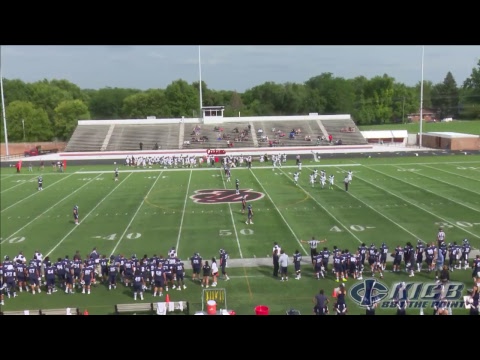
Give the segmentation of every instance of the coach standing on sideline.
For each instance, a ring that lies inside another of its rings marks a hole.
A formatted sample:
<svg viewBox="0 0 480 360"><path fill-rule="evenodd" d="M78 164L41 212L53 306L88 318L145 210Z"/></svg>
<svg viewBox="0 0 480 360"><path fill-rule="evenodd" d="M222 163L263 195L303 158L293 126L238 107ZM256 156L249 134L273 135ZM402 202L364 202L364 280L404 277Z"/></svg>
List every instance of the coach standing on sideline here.
<svg viewBox="0 0 480 360"><path fill-rule="evenodd" d="M308 244L310 247L310 251L312 264L314 264L314 258L318 255L317 248L319 244L327 241L327 239L320 240L316 240L315 237L312 237L312 239L308 241L300 240L303 243L308 243Z"/></svg>

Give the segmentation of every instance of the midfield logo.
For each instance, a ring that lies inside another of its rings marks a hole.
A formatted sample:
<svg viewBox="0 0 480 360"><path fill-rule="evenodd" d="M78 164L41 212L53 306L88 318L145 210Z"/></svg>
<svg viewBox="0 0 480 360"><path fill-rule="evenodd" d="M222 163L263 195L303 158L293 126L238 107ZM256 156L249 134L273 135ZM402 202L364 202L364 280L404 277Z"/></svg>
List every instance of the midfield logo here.
<svg viewBox="0 0 480 360"><path fill-rule="evenodd" d="M409 301L409 308L424 308L433 307L437 301L443 298L447 301L452 308L459 308L464 307L464 303L462 294L465 289L465 284L457 282L451 282L447 284L441 289L438 284L431 282L424 283L418 282L406 282L403 292L405 290ZM355 284L349 289L349 295L352 300L360 306L365 307L378 303L380 308L392 308L396 307L395 299L399 298L399 291L396 286L401 283L394 283L391 288L373 278L371 278Z"/></svg>
<svg viewBox="0 0 480 360"><path fill-rule="evenodd" d="M209 189L207 190L196 190L194 195L190 196L190 199L197 203L208 204L236 203L240 203L243 195L246 195L246 200L250 202L259 200L264 197L264 194L259 192L254 191L251 189L243 189L239 190L240 194L238 196L235 190L225 189Z"/></svg>

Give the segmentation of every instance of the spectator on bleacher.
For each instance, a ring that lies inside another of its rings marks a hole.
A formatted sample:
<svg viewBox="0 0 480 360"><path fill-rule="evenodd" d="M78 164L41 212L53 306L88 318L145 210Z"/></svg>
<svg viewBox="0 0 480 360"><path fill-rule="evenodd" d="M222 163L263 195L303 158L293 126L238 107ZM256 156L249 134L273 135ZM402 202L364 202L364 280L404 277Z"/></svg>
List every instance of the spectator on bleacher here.
<svg viewBox="0 0 480 360"><path fill-rule="evenodd" d="M332 143L333 141L333 137L330 133L328 136L329 143Z"/></svg>
<svg viewBox="0 0 480 360"><path fill-rule="evenodd" d="M259 128L257 132L258 134L262 134L263 133L263 129L261 128Z"/></svg>
<svg viewBox="0 0 480 360"><path fill-rule="evenodd" d="M142 152L143 148L143 143L141 142L140 141L139 146L139 147Z"/></svg>

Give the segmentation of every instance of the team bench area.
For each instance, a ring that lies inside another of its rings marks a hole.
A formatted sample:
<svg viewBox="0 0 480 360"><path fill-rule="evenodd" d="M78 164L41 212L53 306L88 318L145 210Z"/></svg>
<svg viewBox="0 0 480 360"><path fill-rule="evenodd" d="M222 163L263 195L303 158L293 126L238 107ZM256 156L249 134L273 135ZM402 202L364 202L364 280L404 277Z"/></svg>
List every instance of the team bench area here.
<svg viewBox="0 0 480 360"><path fill-rule="evenodd" d="M80 315L80 309L76 308L77 309L65 308L59 308L57 309L47 309L33 310L11 311L0 312L0 315Z"/></svg>
<svg viewBox="0 0 480 360"><path fill-rule="evenodd" d="M115 314L127 313L144 312L148 312L152 314L161 315L165 315L168 313L184 313L185 315L189 315L189 303L186 301L178 301L176 302L169 302L147 303L139 303L119 304L115 305Z"/></svg>

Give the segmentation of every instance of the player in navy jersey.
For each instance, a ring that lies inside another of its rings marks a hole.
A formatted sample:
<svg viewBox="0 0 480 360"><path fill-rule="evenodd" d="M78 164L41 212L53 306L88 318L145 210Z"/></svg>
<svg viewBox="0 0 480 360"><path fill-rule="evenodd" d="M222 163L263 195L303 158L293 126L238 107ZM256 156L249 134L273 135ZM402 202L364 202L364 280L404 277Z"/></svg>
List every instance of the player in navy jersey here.
<svg viewBox="0 0 480 360"><path fill-rule="evenodd" d="M342 250L341 253L341 261L342 271L344 275L343 276L344 281L346 281L347 278L348 280L348 256L346 250Z"/></svg>
<svg viewBox="0 0 480 360"><path fill-rule="evenodd" d="M64 262L65 272L65 293L73 294L74 292L74 274L73 263L67 260L69 259L67 258L62 262Z"/></svg>
<svg viewBox="0 0 480 360"><path fill-rule="evenodd" d="M173 285L173 277L172 270L169 263L167 261L163 261L162 263L163 271L165 275L165 291L169 292L168 291L169 289L169 285Z"/></svg>
<svg viewBox="0 0 480 360"><path fill-rule="evenodd" d="M357 279L358 275L357 257L356 254L350 254L349 263L349 267L348 271L351 276L355 279Z"/></svg>
<svg viewBox="0 0 480 360"><path fill-rule="evenodd" d="M380 248L381 256L380 262L381 264L382 269L384 272L386 268L387 256L389 251L389 247L383 242Z"/></svg>
<svg viewBox="0 0 480 360"><path fill-rule="evenodd" d="M374 244L371 244L369 248L368 249L368 261L367 259L371 272L373 273L375 269L374 269L376 258L376 248Z"/></svg>
<svg viewBox="0 0 480 360"><path fill-rule="evenodd" d="M424 243L420 240L418 240L417 245L415 251L415 261L417 269L416 271L419 272L421 272L423 263L423 259L425 247L423 244Z"/></svg>
<svg viewBox="0 0 480 360"><path fill-rule="evenodd" d="M77 205L76 204L73 208L73 214L74 222L77 226L79 223L79 209Z"/></svg>
<svg viewBox="0 0 480 360"><path fill-rule="evenodd" d="M5 291L3 272L3 265L2 267L0 263L0 305L4 306L4 289Z"/></svg>
<svg viewBox="0 0 480 360"><path fill-rule="evenodd" d="M137 299L138 294L140 296L140 300L144 300L143 293L145 286L144 278L143 277L141 271L137 268L134 273L133 276L133 288L134 300L138 300Z"/></svg>
<svg viewBox="0 0 480 360"><path fill-rule="evenodd" d="M81 279L81 275L83 267L83 264L80 257L77 255L75 255L72 263L74 286L81 288L82 286L80 283Z"/></svg>
<svg viewBox="0 0 480 360"><path fill-rule="evenodd" d="M318 254L314 256L314 271L316 279L319 280L321 275L322 279L325 275L323 269L322 271L323 266L324 268L323 261L324 260L322 254Z"/></svg>
<svg viewBox="0 0 480 360"><path fill-rule="evenodd" d="M365 264L367 252L368 250L365 243L362 243L361 246L358 247L358 252L359 250L361 257L361 259L360 264L364 266Z"/></svg>
<svg viewBox="0 0 480 360"><path fill-rule="evenodd" d="M126 259L124 263L124 283L128 288L132 282L133 276L135 269L134 264L134 260L133 262L134 257L129 258L131 259Z"/></svg>
<svg viewBox="0 0 480 360"><path fill-rule="evenodd" d="M224 280L227 281L231 279L229 278L226 270L228 259L229 258L228 254L225 249L220 249L219 253L220 255L220 266L222 275Z"/></svg>
<svg viewBox="0 0 480 360"><path fill-rule="evenodd" d="M203 260L199 253L194 253L194 254L190 259L191 264L192 268L192 280L199 280L200 282L200 275L201 269L203 265Z"/></svg>
<svg viewBox="0 0 480 360"><path fill-rule="evenodd" d="M107 259L106 255L102 255L100 259L99 260L100 272L100 276L103 282L106 283L108 279L108 264L109 260Z"/></svg>
<svg viewBox="0 0 480 360"><path fill-rule="evenodd" d="M43 189L43 177L41 176L39 176L37 180L38 186L38 191L44 190Z"/></svg>
<svg viewBox="0 0 480 360"><path fill-rule="evenodd" d="M324 274L328 274L328 265L331 254L327 247L324 247L322 253L321 251L322 259L322 266L323 268L321 269L323 273L322 276L323 277L326 275Z"/></svg>
<svg viewBox="0 0 480 360"><path fill-rule="evenodd" d="M293 260L295 275L296 273L295 279L299 280L300 278L301 280L301 266L302 256L298 249L296 250L293 256Z"/></svg>
<svg viewBox="0 0 480 360"><path fill-rule="evenodd" d="M460 266L461 268L463 262L463 269L468 269L469 267L469 255L471 251L471 247L469 242L468 239L464 239L463 242L461 251Z"/></svg>
<svg viewBox="0 0 480 360"><path fill-rule="evenodd" d="M247 209L247 219L246 224L253 224L253 215L254 213L253 208L251 204L248 204Z"/></svg>
<svg viewBox="0 0 480 360"><path fill-rule="evenodd" d="M27 292L28 288L26 278L27 274L26 273L26 266L22 260L18 259L16 264L14 265L16 273L17 279L17 284L20 292L23 292L24 287Z"/></svg>
<svg viewBox="0 0 480 360"><path fill-rule="evenodd" d="M55 270L55 274L58 281L59 286L62 288L66 287L65 286L65 280L66 276L65 269L65 264L60 257L56 259L58 260L53 264L53 266Z"/></svg>
<svg viewBox="0 0 480 360"><path fill-rule="evenodd" d="M150 269L148 259L145 254L145 257L141 259L138 267L141 273L144 280L145 285L145 287L146 285L148 290L152 289L147 287L150 286L149 280L150 276Z"/></svg>
<svg viewBox="0 0 480 360"><path fill-rule="evenodd" d="M382 278L383 280L383 274L381 262L381 253L377 248L376 250L375 257L374 270L372 273L372 277L374 277L376 272L378 272L381 280Z"/></svg>
<svg viewBox="0 0 480 360"><path fill-rule="evenodd" d="M177 286L177 290L185 289L187 288L184 281L185 269L184 262L177 258L177 260L175 266L176 278Z"/></svg>
<svg viewBox="0 0 480 360"><path fill-rule="evenodd" d="M425 261L427 265L427 272L431 272L434 271L434 265L433 261L435 256L436 249L434 244L433 242L425 247Z"/></svg>
<svg viewBox="0 0 480 360"><path fill-rule="evenodd" d="M357 251L356 258L357 276L357 280L362 280L363 278L363 274L364 266L361 262L362 256L360 252L361 251Z"/></svg>
<svg viewBox="0 0 480 360"><path fill-rule="evenodd" d="M404 253L404 248L400 247L402 246L397 246L394 251L393 258L394 256L393 264L393 268L392 272L400 272L400 268Z"/></svg>
<svg viewBox="0 0 480 360"><path fill-rule="evenodd" d="M449 244L448 247L449 263L448 261L449 269L450 271L454 271L454 270L456 267L456 260L458 248L456 242L452 243L454 244Z"/></svg>
<svg viewBox="0 0 480 360"><path fill-rule="evenodd" d="M239 179L236 179L235 181L236 195L239 195L240 194L239 187Z"/></svg>
<svg viewBox="0 0 480 360"><path fill-rule="evenodd" d="M39 272L37 264L35 262L31 261L27 268L28 279L30 288L33 295L38 291L38 293L41 293L40 284L40 272Z"/></svg>
<svg viewBox="0 0 480 360"><path fill-rule="evenodd" d="M334 271L336 278L336 282L340 282L339 281L341 277L343 281L346 281L345 276L343 272L342 261L342 257L340 252L339 252L333 255L333 265Z"/></svg>
<svg viewBox="0 0 480 360"><path fill-rule="evenodd" d="M246 201L246 195L243 195L242 198L242 208L241 213L244 214L246 209L247 204Z"/></svg>
<svg viewBox="0 0 480 360"><path fill-rule="evenodd" d="M92 264L88 264L87 260L86 263L82 270L81 280L82 288L82 294L86 294L84 293L90 294L91 292L91 285L93 281L94 277L94 267Z"/></svg>
<svg viewBox="0 0 480 360"><path fill-rule="evenodd" d="M163 290L165 286L165 275L163 269L163 265L161 262L157 262L157 264L156 268L153 273L153 279L154 283L153 294L154 298L158 293L158 296L163 296Z"/></svg>
<svg viewBox="0 0 480 360"><path fill-rule="evenodd" d="M112 255L109 262L108 267L108 287L110 291L113 287L113 289L116 289L117 283L118 268L118 264L119 263L115 262L115 257Z"/></svg>
<svg viewBox="0 0 480 360"><path fill-rule="evenodd" d="M211 268L208 261L205 261L205 262L202 268L202 273L203 277L202 278L202 282L201 286L204 287L208 288L211 274Z"/></svg>
<svg viewBox="0 0 480 360"><path fill-rule="evenodd" d="M9 262L8 265L3 265L3 271L4 285L6 288L7 297L10 298L11 296L16 297L17 297L16 290L16 272L13 263Z"/></svg>
<svg viewBox="0 0 480 360"><path fill-rule="evenodd" d="M50 261L47 261L45 265L45 270L44 268L45 274L46 286L47 290L47 294L52 294L52 293L57 291L55 287L56 268L52 265Z"/></svg>

